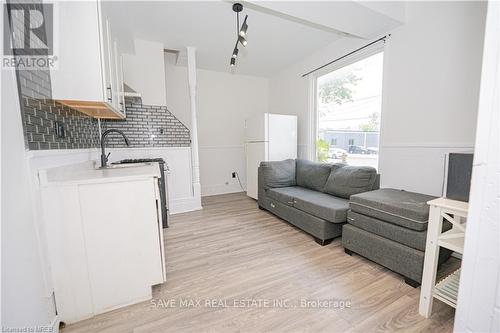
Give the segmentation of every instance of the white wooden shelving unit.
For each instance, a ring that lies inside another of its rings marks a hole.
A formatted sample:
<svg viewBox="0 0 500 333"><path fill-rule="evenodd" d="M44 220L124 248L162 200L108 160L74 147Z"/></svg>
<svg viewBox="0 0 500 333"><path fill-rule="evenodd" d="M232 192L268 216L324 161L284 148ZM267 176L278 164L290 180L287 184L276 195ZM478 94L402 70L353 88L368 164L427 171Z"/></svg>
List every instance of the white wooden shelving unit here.
<svg viewBox="0 0 500 333"><path fill-rule="evenodd" d="M465 221L468 211L468 203L444 198L438 198L428 202L430 209L424 264L419 309L419 313L426 318L431 316L433 299L435 298L455 308L456 308L460 274L460 268L436 284L436 277L440 247L448 249L463 255L465 232ZM442 228L443 220L449 221L452 225L452 229L442 233Z"/></svg>

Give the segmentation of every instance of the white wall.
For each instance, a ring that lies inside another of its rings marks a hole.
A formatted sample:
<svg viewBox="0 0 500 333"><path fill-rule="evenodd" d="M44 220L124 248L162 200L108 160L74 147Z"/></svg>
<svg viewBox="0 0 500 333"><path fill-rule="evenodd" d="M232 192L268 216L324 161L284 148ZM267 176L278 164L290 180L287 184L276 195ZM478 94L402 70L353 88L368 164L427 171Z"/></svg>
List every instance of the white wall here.
<svg viewBox="0 0 500 333"><path fill-rule="evenodd" d="M247 117L268 111L268 79L259 77L247 76L204 70L197 70L198 88L198 125L200 164L200 172L202 191L202 195L207 195L242 191L237 180L231 178L231 172L236 171L239 175L244 187L246 179L246 158L244 145L245 137L244 122Z"/></svg>
<svg viewBox="0 0 500 333"><path fill-rule="evenodd" d="M399 187L435 195L441 195L444 158L447 151L468 151L473 148L477 113L485 13L485 3L450 2L446 3L431 3L409 2L407 6L407 24L394 32L386 48L384 66L384 93L381 129L380 170L382 177L382 185L388 187Z"/></svg>
<svg viewBox="0 0 500 333"><path fill-rule="evenodd" d="M485 12L485 2L406 2L406 23L393 31L385 47L379 170L381 174L381 185L437 195L441 194L445 153L452 151L465 151L473 149L477 109ZM287 112L299 115L299 156L307 156L307 144L309 124L309 79L299 77L305 72L351 51L367 43L361 40L343 39L328 46L270 79L270 112Z"/></svg>
<svg viewBox="0 0 500 333"><path fill-rule="evenodd" d="M499 239L500 227L500 145L499 119L500 93L500 3L490 1L488 9L488 19L486 31L481 84L481 92L476 140L476 148L473 165L473 170L468 218L460 280L459 296L454 328L456 332L500 332L500 243Z"/></svg>
<svg viewBox="0 0 500 333"><path fill-rule="evenodd" d="M407 6L407 24L394 31L386 47L385 56L384 86L385 90L383 122L387 125L381 134L384 145L441 144L474 144L476 117L477 112L485 15L485 3L450 2L425 3L409 2ZM420 124L425 125L425 134L421 129Z"/></svg>
<svg viewBox="0 0 500 333"><path fill-rule="evenodd" d="M244 144L245 136L244 123L245 119L255 114L268 112L268 100L269 88L268 79L260 77L248 76L197 69L197 115L202 195L210 195L242 191L237 179L231 178L231 174L234 170L239 174L243 187L245 187L246 175L246 158ZM173 61L170 55L166 55L166 85L167 105L170 111L180 120L190 128L190 109L186 67L173 65Z"/></svg>
<svg viewBox="0 0 500 333"><path fill-rule="evenodd" d="M123 54L123 62L124 82L137 92L141 94L143 103L149 105L166 105L165 86L165 78L164 51L162 43L136 39L135 42L135 54Z"/></svg>
<svg viewBox="0 0 500 333"><path fill-rule="evenodd" d="M1 171L1 267L1 310L2 327L28 327L57 325L54 306L51 295L51 281L47 280L47 271L44 267L45 255L39 235L32 193L32 185L25 151L20 109L15 78L13 71L2 70L1 151L2 156Z"/></svg>
<svg viewBox="0 0 500 333"><path fill-rule="evenodd" d="M187 127L191 130L191 119L190 100L188 84L188 76L187 67L183 66L175 66L176 58L174 54L165 52L164 58L165 64L166 101L169 111L173 114Z"/></svg>

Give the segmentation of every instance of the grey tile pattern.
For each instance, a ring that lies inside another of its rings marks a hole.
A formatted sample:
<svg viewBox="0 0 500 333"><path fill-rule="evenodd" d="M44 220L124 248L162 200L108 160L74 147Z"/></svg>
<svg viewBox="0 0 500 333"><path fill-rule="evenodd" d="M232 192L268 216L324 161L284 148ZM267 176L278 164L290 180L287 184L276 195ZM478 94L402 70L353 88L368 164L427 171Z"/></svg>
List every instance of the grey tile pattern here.
<svg viewBox="0 0 500 333"><path fill-rule="evenodd" d="M80 149L97 147L99 143L98 132L98 125L96 120L77 111L58 103L51 99L51 92L50 75L44 71L36 70L19 70L18 80L20 80L19 86L21 93L21 110L23 117L26 144L29 150L64 149ZM59 138L54 134L54 121L59 121L63 124L65 132L65 138Z"/></svg>
<svg viewBox="0 0 500 333"><path fill-rule="evenodd" d="M111 128L122 130L129 139L131 147L189 147L191 143L189 129L182 123L164 106L143 105L140 100L136 98L132 99L126 98L126 120L106 120L101 123L103 130ZM108 146L113 147L127 147L120 136L110 135L108 141Z"/></svg>
<svg viewBox="0 0 500 333"><path fill-rule="evenodd" d="M79 149L97 147L99 143L98 132L98 125L96 120L86 116L68 107L62 105L50 99L37 99L23 96L23 109L26 134L29 150L56 149ZM55 132L54 121L59 121L63 124L66 134L65 138L58 138Z"/></svg>

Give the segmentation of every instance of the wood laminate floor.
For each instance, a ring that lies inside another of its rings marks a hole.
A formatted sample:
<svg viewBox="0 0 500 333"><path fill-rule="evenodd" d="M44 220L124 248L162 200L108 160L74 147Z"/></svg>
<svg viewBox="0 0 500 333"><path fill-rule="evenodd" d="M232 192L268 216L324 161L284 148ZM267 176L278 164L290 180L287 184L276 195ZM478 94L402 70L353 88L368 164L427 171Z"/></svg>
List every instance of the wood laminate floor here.
<svg viewBox="0 0 500 333"><path fill-rule="evenodd" d="M153 300L141 303L110 312L67 326L62 332L303 332L365 332L388 331L421 332L452 332L454 309L435 300L433 315L429 320L418 315L418 303L420 288L415 289L405 284L401 276L357 255L348 256L344 252L339 238L322 248L308 235L267 212L258 209L255 201L239 193L202 198L204 210L172 216L169 228L165 230L167 270L167 283L153 287ZM440 276L449 273L459 265L459 260L452 258L440 270Z"/></svg>

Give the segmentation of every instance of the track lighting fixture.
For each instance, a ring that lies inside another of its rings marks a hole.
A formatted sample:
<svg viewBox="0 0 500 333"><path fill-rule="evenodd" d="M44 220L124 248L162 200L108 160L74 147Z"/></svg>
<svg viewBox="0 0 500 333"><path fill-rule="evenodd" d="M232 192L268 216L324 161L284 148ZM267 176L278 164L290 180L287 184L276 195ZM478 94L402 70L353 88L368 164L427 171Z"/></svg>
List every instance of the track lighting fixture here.
<svg viewBox="0 0 500 333"><path fill-rule="evenodd" d="M242 37L246 37L246 34L248 26L246 22L248 16L245 16L245 18L241 28L239 32L239 35Z"/></svg>
<svg viewBox="0 0 500 333"><path fill-rule="evenodd" d="M238 40L245 48L247 44L247 41L244 37L240 36L239 35Z"/></svg>
<svg viewBox="0 0 500 333"><path fill-rule="evenodd" d="M235 66L237 57L239 52L238 45L239 42L244 47L246 47L248 43L246 38L247 34L248 25L247 22L248 15L246 15L242 25L240 29L239 18L239 14L243 9L243 5L239 3L235 3L232 7L233 11L236 13L237 33L237 40L231 57L230 64L231 67Z"/></svg>
<svg viewBox="0 0 500 333"><path fill-rule="evenodd" d="M232 57L233 59L237 58L239 51L237 47L235 47L233 51Z"/></svg>

